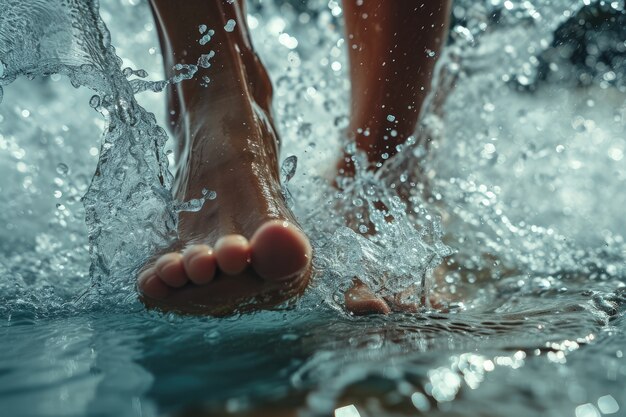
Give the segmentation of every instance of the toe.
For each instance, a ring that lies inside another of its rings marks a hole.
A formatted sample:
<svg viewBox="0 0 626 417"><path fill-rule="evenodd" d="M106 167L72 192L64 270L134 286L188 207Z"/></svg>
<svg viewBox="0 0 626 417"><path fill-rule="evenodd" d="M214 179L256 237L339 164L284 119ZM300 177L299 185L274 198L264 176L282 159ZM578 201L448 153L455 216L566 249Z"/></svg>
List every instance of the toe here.
<svg viewBox="0 0 626 417"><path fill-rule="evenodd" d="M216 260L212 248L206 245L194 245L183 252L183 264L188 277L194 284L201 285L208 283L214 278L216 269Z"/></svg>
<svg viewBox="0 0 626 417"><path fill-rule="evenodd" d="M165 284L171 287L178 288L183 286L189 281L185 271L183 263L183 258L181 254L172 252L162 256L156 261L155 268L157 274Z"/></svg>
<svg viewBox="0 0 626 417"><path fill-rule="evenodd" d="M345 293L345 300L346 308L352 313L356 315L381 314L389 314L391 310L386 302L375 294L373 292L370 288L359 280L354 280L353 286Z"/></svg>
<svg viewBox="0 0 626 417"><path fill-rule="evenodd" d="M299 228L289 222L276 220L266 223L257 230L251 240L251 263L256 272L262 277L268 280L278 280L287 279L302 271L310 264L312 249L308 239Z"/></svg>
<svg viewBox="0 0 626 417"><path fill-rule="evenodd" d="M215 245L215 257L217 264L222 272L231 275L235 275L244 271L248 265L250 256L250 245L247 239L240 235L227 235L219 239Z"/></svg>
<svg viewBox="0 0 626 417"><path fill-rule="evenodd" d="M157 274L155 268L149 268L140 275L138 281L138 286L141 293L147 297L158 300L165 299L171 292L171 288L163 282Z"/></svg>

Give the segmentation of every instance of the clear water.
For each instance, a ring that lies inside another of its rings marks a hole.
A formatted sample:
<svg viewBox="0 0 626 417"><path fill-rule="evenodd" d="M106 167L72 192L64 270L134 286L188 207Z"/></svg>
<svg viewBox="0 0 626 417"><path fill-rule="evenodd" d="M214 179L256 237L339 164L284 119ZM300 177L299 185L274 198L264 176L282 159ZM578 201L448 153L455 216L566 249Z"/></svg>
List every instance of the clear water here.
<svg viewBox="0 0 626 417"><path fill-rule="evenodd" d="M596 1L456 1L449 45L441 60L440 99L434 99L415 138L378 176L359 173L355 188L338 195L323 179L342 145L341 136L347 124L347 66L339 2L311 0L307 2L251 1L248 17L255 43L274 80L276 119L283 141L283 173L294 210L315 243L317 271L312 289L293 306L223 319L178 317L145 312L133 292L133 274L149 253L175 238L175 212L220 202L209 192L192 202L176 202L169 198L171 142L167 142L163 89L168 82L185 82L195 68L181 66L179 76L163 81L160 50L145 0L77 1L0 0L0 176L0 319L0 411L15 416L275 415L294 410L305 416L376 416L410 415L577 416L626 415L625 304L626 300L625 183L626 68L623 3ZM355 273L381 292L419 286L444 307L385 317L353 318L343 311L340 293ZM379 232L371 239L343 227L344 210L369 216ZM368 208L377 198L386 202L396 220L389 224ZM411 191L415 212L407 216L397 195Z"/></svg>

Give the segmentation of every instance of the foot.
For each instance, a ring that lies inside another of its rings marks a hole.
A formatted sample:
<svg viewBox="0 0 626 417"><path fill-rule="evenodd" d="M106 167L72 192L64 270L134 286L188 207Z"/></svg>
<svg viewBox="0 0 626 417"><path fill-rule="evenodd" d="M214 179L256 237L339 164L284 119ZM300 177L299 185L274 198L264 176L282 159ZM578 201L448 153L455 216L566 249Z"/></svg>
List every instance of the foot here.
<svg viewBox="0 0 626 417"><path fill-rule="evenodd" d="M368 286L358 279L354 279L352 286L345 294L345 303L346 309L355 315L388 314L392 311L386 301L372 291Z"/></svg>
<svg viewBox="0 0 626 417"><path fill-rule="evenodd" d="M244 100L238 95L221 103L226 112L215 111L200 120L193 136L182 138L193 148L192 157L179 167L176 188L177 197L182 200L198 198L204 188L216 191L217 199L206 202L201 211L181 213L179 220L179 243L171 250L157 258L153 264L148 265L138 279L138 286L142 299L147 306L182 313L222 315L238 309L267 307L281 302L301 292L307 285L310 275L312 250L308 239L301 230L285 204L279 185L276 140L270 125L263 122L268 116L253 106L251 96ZM241 118L237 119L228 116L234 107ZM241 110L248 102L249 114Z"/></svg>
<svg viewBox="0 0 626 417"><path fill-rule="evenodd" d="M190 244L183 252L173 251L162 255L140 275L138 284L143 300L148 306L167 311L186 313L206 313L216 315L227 314L238 309L268 307L292 297L304 289L310 276L311 247L308 240L298 227L287 220L270 220L263 223L248 240L243 234L229 234L219 237L213 246L202 244Z"/></svg>
<svg viewBox="0 0 626 417"><path fill-rule="evenodd" d="M144 268L138 279L140 298L148 307L182 313L220 315L243 309L273 306L298 294L307 286L311 273L311 245L285 204L279 180L278 142L271 120L271 85L263 67L252 50L246 33L245 14L238 3L214 2L191 2L188 10L179 17L178 6L170 2L153 0L152 5L160 24L160 35L168 70L176 63L193 63L206 49L196 42L192 42L200 25L206 24L215 31L210 45L215 54L210 68L200 67L193 79L183 82L170 91L170 103L176 103L175 134L179 143L176 179L174 189L177 200L184 201L200 198L205 190L215 191L218 198L206 202L199 211L181 213L178 226L179 242ZM227 32L224 28L228 19L236 19L235 29ZM207 75L211 81L204 87L200 81ZM175 56L174 51L185 51Z"/></svg>

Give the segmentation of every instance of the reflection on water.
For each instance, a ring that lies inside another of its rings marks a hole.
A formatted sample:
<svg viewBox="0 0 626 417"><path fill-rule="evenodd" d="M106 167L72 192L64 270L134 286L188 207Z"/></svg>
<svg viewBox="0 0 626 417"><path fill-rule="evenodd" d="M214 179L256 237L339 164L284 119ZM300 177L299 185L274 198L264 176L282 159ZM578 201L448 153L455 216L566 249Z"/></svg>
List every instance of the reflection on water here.
<svg viewBox="0 0 626 417"><path fill-rule="evenodd" d="M15 415L92 415L147 416L192 409L212 410L206 414L241 411L249 408L307 404L305 415L326 415L338 405L354 403L363 415L379 415L376 410L395 410L401 415L414 415L415 409L435 415L461 415L468 410L489 415L524 415L533 410L547 416L572 415L575 406L623 407L625 376L623 318L592 313L578 304L565 308L530 313L526 311L504 314L409 315L370 319L341 318L332 313L310 312L306 314L260 313L252 316L222 320L165 318L143 313L95 314L49 320L21 319L4 328L1 347L5 355L0 359L0 403Z"/></svg>
<svg viewBox="0 0 626 417"><path fill-rule="evenodd" d="M251 2L248 20L258 49L275 80L277 122L285 143L283 158L296 154L298 167L289 185L296 212L316 244L318 274L314 286L295 308L220 319L174 317L145 312L135 299L128 263L170 238L172 204L160 190L168 186L165 159L171 155L158 142L164 137L144 107L154 112L164 125L162 84L145 83L142 72L120 71L125 67L147 70L149 80L163 80L156 34L144 0L104 1L99 12L110 31L115 50L98 47L108 43L102 25L85 29L87 42L73 44L76 32L55 31L47 46L63 44L80 55L54 55L55 48L38 50L46 65L60 58L64 73L9 82L17 62L37 66L6 46L22 30L26 44L41 34L26 22L0 28L0 84L5 89L0 111L0 302L0 351L0 408L12 416L294 415L355 417L396 415L577 416L623 415L626 411L625 306L626 249L624 217L626 89L624 81L624 4L597 1L456 1L451 35L439 84L446 93L441 109L427 113L418 136L379 178L363 173L354 195L339 195L318 178L335 156L347 121L347 70L339 1ZM445 256L444 266L437 269L430 293L445 310L356 319L343 313L338 290L359 270L375 285L384 273L400 288L421 280ZM340 199L345 210L360 210L377 198L386 198L397 222L380 222L380 236L369 240L340 226L342 217L332 209ZM53 2L0 0L0 23L11 19L3 10L47 10ZM418 218L405 216L394 195L409 192ZM83 10L72 18L97 18L91 2L68 1L63 4ZM91 182L99 156L113 182ZM152 225L143 232L119 234L120 229L146 224ZM100 280L89 281L89 262L96 260ZM142 184L138 200L130 190L115 184ZM91 200L87 200L88 227L81 198L91 186ZM99 92L71 88L68 77ZM73 72L66 68L87 63L94 66ZM105 129L105 146L96 139ZM156 223L150 212L166 216ZM57 24L66 18L58 8ZM134 98L129 91L147 90Z"/></svg>

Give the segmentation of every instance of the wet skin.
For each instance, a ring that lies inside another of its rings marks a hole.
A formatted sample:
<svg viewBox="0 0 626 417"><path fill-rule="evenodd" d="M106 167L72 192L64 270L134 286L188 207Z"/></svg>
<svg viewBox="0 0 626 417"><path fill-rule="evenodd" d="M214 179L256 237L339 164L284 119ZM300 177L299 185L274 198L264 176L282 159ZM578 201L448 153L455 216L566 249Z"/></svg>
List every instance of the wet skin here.
<svg viewBox="0 0 626 417"><path fill-rule="evenodd" d="M253 50L246 24L244 6L241 1L205 0L152 0L151 4L158 26L166 70L170 76L175 63L195 64L199 56L215 50L210 69L200 68L193 78L170 88L168 98L173 132L178 141L177 158L178 167L174 190L176 198L184 201L201 197L204 189L215 191L218 198L206 203L199 212L180 214L179 243L147 265L137 280L140 296L146 305L166 311L219 315L246 307L257 308L275 305L302 292L310 280L312 251L309 241L286 206L280 189L278 159L279 143L271 116L272 86L264 67ZM440 52L450 6L447 1L424 5L411 1L392 2L370 1L358 6L355 0L347 0L344 4L352 70L352 135L374 164L383 153L390 153L414 131L422 104L429 87L435 60L419 53L422 48ZM346 307L355 314L388 313L389 305L357 281L346 295ZM200 24L216 31L207 47L198 43ZM389 136L388 114L396 114L395 136ZM350 162L340 158L340 174L350 175ZM230 18L236 22L233 32L227 32L224 27ZM207 86L201 86L204 75L211 79ZM358 133L369 128L369 137Z"/></svg>

